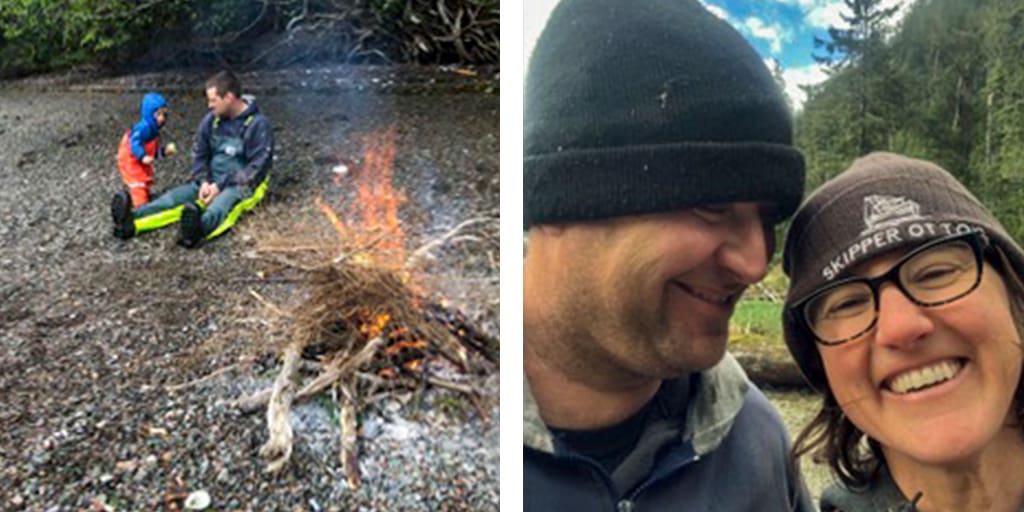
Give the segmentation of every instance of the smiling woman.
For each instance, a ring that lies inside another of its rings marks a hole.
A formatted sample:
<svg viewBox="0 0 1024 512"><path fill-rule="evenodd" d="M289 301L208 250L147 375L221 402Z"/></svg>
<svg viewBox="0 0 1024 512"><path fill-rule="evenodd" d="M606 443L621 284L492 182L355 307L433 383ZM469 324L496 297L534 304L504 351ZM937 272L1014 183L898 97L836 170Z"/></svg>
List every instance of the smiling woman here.
<svg viewBox="0 0 1024 512"><path fill-rule="evenodd" d="M874 153L856 161L850 169L819 188L798 211L786 240L784 267L791 280L784 317L786 343L806 377L824 397L821 410L795 441L793 459L812 451L827 461L842 483L822 493L822 510L1018 510L1024 502L1024 481L1014 469L1024 462L1021 389L1024 288L1018 277L1024 269L1024 254L991 213L953 177L934 164L887 153ZM881 233L886 244L864 243L879 239Z"/></svg>

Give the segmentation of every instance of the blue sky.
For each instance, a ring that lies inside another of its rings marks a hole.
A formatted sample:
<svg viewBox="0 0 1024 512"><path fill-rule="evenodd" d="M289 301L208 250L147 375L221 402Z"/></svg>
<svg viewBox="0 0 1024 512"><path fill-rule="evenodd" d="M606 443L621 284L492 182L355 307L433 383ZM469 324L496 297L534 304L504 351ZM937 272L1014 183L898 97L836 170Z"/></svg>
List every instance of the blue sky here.
<svg viewBox="0 0 1024 512"><path fill-rule="evenodd" d="M778 59L785 67L801 67L811 64L812 36L823 31L808 22L805 14L797 3L767 2L754 2L739 0L704 0L705 5L717 15L726 19L735 27L739 29L763 56L771 56Z"/></svg>
<svg viewBox="0 0 1024 512"><path fill-rule="evenodd" d="M828 25L844 26L839 14L846 11L842 0L699 0L711 11L731 24L752 44L765 59L777 59L782 66L786 85L786 92L798 110L802 105L804 96L798 85L818 83L826 78L824 71L815 64L811 56L814 52L813 36L825 37ZM528 59L534 43L557 0L524 0L524 56ZM898 22L907 11L913 0L905 0L901 9L893 21ZM895 5L900 0L886 0L882 6Z"/></svg>

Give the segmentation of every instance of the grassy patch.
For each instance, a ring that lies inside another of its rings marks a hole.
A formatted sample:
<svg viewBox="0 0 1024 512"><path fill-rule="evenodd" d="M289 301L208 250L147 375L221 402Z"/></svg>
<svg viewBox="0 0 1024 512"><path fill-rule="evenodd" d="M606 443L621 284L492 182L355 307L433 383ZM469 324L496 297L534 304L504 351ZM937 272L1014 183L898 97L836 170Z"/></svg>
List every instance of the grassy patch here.
<svg viewBox="0 0 1024 512"><path fill-rule="evenodd" d="M730 335L757 335L764 338L775 340L782 340L782 334L781 315L783 303L775 302L743 299L738 303L730 324Z"/></svg>

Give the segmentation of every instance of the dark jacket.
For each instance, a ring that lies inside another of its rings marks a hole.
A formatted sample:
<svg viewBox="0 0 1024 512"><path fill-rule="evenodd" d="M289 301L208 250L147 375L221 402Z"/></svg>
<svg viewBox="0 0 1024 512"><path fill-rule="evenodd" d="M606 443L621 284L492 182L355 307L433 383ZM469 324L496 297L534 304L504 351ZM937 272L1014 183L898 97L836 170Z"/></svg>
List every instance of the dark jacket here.
<svg viewBox="0 0 1024 512"><path fill-rule="evenodd" d="M130 132L129 139L131 153L137 160L141 161L146 154L144 145L156 138L159 134L159 128L155 116L156 111L161 108L167 107L166 99L160 94L151 92L144 95L140 105L140 120L132 128Z"/></svg>
<svg viewBox="0 0 1024 512"><path fill-rule="evenodd" d="M833 484L824 490L821 499L821 512L912 512L916 510L915 503L905 497L895 484L884 465L877 478L865 489L857 491L850 490L840 483Z"/></svg>
<svg viewBox="0 0 1024 512"><path fill-rule="evenodd" d="M851 491L840 483L834 484L825 489L821 498L821 512L917 512L916 504L922 496L918 492L913 499L907 499L896 485L885 465L883 465L878 475L865 490ZM1019 511L1024 512L1024 506Z"/></svg>
<svg viewBox="0 0 1024 512"><path fill-rule="evenodd" d="M193 150L192 176L194 180L214 182L222 190L230 186L246 186L254 188L268 175L273 159L273 138L269 120L260 113L254 99L245 97L248 107L242 114L234 118L220 118L209 112L200 123ZM242 148L240 153L227 158L219 153L225 146L217 141L240 139Z"/></svg>
<svg viewBox="0 0 1024 512"><path fill-rule="evenodd" d="M809 496L787 462L788 438L780 418L761 392L751 383L731 355L727 355L713 368L701 373L689 398L677 401L682 409L675 411L681 430L672 431L663 424L648 424L628 461L639 451L650 453L649 468L638 481L628 480L629 489L619 489L619 469L611 476L596 461L555 449L555 439L542 421L528 384L524 379L524 509L528 511L638 511L683 510L706 511L813 511ZM677 381L666 381L658 394L670 392Z"/></svg>

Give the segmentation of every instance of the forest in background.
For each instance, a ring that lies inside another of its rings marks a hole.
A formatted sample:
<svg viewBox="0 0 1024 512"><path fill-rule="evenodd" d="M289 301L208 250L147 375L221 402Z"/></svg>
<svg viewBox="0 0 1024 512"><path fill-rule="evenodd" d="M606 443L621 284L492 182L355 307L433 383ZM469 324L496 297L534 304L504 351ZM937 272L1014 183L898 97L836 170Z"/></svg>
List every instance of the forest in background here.
<svg viewBox="0 0 1024 512"><path fill-rule="evenodd" d="M242 69L328 62L339 64L366 63L497 64L499 53L499 0L3 0L0 4L0 77L14 77L84 66L133 72L199 66L227 66Z"/></svg>
<svg viewBox="0 0 1024 512"><path fill-rule="evenodd" d="M936 162L956 176L992 210L1017 241L1024 240L1024 3L1019 0L918 0L896 29L885 30L890 12L880 6L878 0L845 0L849 30L831 29L816 42L815 58L829 69L830 79L807 90L808 98L796 120L796 142L807 158L807 188L808 192L846 168L858 156L877 150L891 151Z"/></svg>

